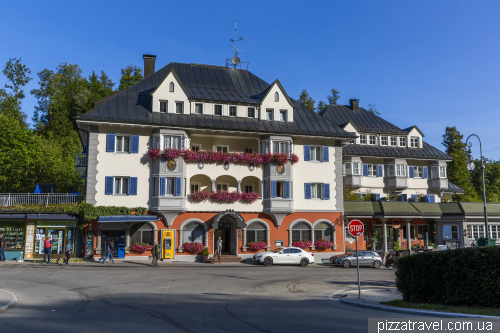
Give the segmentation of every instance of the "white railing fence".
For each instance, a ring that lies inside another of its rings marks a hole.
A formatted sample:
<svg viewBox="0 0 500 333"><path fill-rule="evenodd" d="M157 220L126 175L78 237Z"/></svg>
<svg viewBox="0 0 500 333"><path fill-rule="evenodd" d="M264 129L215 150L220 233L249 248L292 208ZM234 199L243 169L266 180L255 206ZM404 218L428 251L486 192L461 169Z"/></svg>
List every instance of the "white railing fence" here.
<svg viewBox="0 0 500 333"><path fill-rule="evenodd" d="M84 194L64 193L0 193L0 205L5 207L26 204L41 204L45 205L54 204L77 203L84 201Z"/></svg>

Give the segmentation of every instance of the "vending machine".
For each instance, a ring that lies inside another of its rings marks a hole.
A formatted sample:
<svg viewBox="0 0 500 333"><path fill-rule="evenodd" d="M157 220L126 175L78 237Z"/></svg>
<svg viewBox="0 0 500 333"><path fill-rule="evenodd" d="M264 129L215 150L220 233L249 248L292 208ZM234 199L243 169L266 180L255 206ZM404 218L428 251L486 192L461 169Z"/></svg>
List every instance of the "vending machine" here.
<svg viewBox="0 0 500 333"><path fill-rule="evenodd" d="M85 240L85 257L86 259L90 259L93 258L94 250L94 232L92 231L88 231L90 232L87 232Z"/></svg>
<svg viewBox="0 0 500 333"><path fill-rule="evenodd" d="M162 236L162 258L165 259L174 259L175 257L175 230L172 230L164 229L161 234Z"/></svg>

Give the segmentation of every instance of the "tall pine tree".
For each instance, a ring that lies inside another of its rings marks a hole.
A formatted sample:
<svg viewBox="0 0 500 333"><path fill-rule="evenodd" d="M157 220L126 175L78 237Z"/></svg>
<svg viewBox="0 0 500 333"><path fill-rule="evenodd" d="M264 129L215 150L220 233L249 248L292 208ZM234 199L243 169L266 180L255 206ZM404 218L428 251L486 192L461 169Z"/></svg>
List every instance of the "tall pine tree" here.
<svg viewBox="0 0 500 333"><path fill-rule="evenodd" d="M314 105L315 101L311 98L306 89L303 89L299 97L298 101L307 108L313 111L315 111L315 109Z"/></svg>
<svg viewBox="0 0 500 333"><path fill-rule="evenodd" d="M121 73L120 84L118 90L121 91L130 87L136 84L144 79L143 77L143 73L142 68L139 67L134 65L130 65L125 68L121 69Z"/></svg>
<svg viewBox="0 0 500 333"><path fill-rule="evenodd" d="M24 91L22 89L32 78L27 75L32 73L26 66L21 63L21 59L14 58L9 60L6 64L2 72L7 77L8 83L6 83L4 88L12 90L9 92L4 89L0 89L0 114L6 115L18 119L20 122L25 124L26 115L22 110L21 102L25 97Z"/></svg>

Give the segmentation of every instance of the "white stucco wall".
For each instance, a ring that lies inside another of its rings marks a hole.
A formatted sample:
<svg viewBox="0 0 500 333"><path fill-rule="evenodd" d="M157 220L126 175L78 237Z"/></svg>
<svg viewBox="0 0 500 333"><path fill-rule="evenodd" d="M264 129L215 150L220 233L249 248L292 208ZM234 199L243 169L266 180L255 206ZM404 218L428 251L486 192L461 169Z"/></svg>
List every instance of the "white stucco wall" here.
<svg viewBox="0 0 500 333"><path fill-rule="evenodd" d="M268 93L265 99L262 101L261 106L260 119L265 121L266 117L266 109L274 109L273 118L274 121L279 121L280 110L287 110L287 122L293 122L293 106L289 104L283 92L277 84L275 84ZM279 101L275 103L275 93L278 92L279 96Z"/></svg>
<svg viewBox="0 0 500 333"><path fill-rule="evenodd" d="M191 112L190 107L187 96L182 89L178 81L175 77L171 71L164 80L159 86L156 91L152 95L152 108L153 112L159 112L159 100L168 100L168 113L175 113L175 102L180 101L184 102L184 114L187 114ZM174 92L169 92L169 86L171 82L174 82Z"/></svg>

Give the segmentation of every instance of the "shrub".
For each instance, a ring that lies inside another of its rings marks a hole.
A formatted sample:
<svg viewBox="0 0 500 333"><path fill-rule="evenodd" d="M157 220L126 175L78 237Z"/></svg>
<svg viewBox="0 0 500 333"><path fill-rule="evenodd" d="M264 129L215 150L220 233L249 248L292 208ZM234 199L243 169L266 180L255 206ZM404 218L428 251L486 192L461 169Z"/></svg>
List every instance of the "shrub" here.
<svg viewBox="0 0 500 333"><path fill-rule="evenodd" d="M199 254L203 252L205 247L204 244L196 242L187 242L182 245L182 246L186 252L193 254Z"/></svg>
<svg viewBox="0 0 500 333"><path fill-rule="evenodd" d="M396 273L396 285L399 291L403 293L404 300L416 303L433 303L458 306L465 306L500 307L500 259L500 247L490 246L486 247L467 248L416 254L398 259L398 269Z"/></svg>
<svg viewBox="0 0 500 333"><path fill-rule="evenodd" d="M202 255L207 256L209 255L209 248L207 247L206 246L202 252Z"/></svg>

